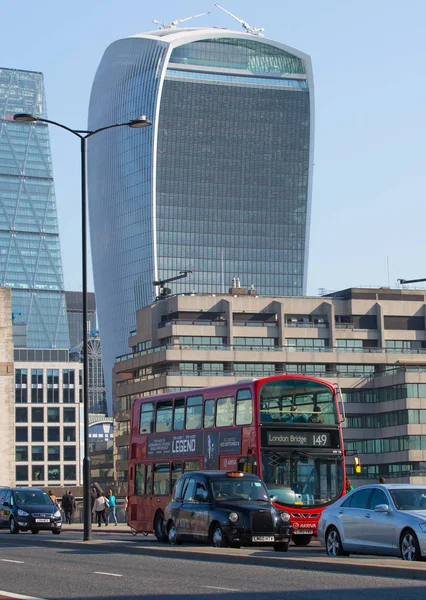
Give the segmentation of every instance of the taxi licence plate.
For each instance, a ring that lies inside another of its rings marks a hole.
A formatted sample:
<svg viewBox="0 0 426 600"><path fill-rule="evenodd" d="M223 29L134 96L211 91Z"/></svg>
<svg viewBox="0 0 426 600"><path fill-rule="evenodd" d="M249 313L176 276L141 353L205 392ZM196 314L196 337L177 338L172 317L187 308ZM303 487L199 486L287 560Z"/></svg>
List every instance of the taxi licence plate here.
<svg viewBox="0 0 426 600"><path fill-rule="evenodd" d="M305 530L301 529L303 530L295 530L293 531L293 535L304 534L311 535L315 532L312 530Z"/></svg>
<svg viewBox="0 0 426 600"><path fill-rule="evenodd" d="M50 523L50 519L35 519L35 522L38 523Z"/></svg>
<svg viewBox="0 0 426 600"><path fill-rule="evenodd" d="M274 542L275 539L274 536L252 536L252 542Z"/></svg>

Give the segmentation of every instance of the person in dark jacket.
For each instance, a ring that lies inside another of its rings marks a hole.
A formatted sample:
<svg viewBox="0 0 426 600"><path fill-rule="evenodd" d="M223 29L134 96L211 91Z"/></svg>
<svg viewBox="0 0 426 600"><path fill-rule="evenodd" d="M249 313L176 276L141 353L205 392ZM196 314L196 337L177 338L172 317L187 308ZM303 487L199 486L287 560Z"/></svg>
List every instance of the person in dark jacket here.
<svg viewBox="0 0 426 600"><path fill-rule="evenodd" d="M73 513L76 507L75 498L70 490L63 495L62 500L62 510L64 511L65 519L65 523L70 524L72 523L72 519Z"/></svg>

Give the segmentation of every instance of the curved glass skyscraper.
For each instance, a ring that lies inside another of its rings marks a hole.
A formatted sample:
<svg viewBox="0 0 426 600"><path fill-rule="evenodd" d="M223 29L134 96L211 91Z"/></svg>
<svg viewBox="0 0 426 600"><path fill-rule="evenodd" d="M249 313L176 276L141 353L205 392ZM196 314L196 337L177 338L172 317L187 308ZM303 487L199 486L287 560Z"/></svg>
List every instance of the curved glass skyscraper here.
<svg viewBox="0 0 426 600"><path fill-rule="evenodd" d="M172 284L173 292L222 293L236 276L244 286L254 285L258 293L268 295L301 295L305 292L313 154L313 84L310 57L296 50L259 36L222 29L165 29L119 40L106 49L93 84L89 116L89 129L126 121L145 113L154 125L140 132L126 128L113 129L89 140L89 196L92 254L98 311L107 379L116 355L127 352L129 331L135 327L135 310L151 302L155 296L154 280L170 278L182 270L193 270L191 277Z"/></svg>

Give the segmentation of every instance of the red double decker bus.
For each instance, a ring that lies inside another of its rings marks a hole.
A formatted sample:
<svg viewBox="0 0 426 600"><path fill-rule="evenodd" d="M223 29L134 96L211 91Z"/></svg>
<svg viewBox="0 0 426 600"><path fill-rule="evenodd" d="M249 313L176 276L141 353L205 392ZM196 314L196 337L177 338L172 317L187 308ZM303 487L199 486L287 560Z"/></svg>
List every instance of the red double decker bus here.
<svg viewBox="0 0 426 600"><path fill-rule="evenodd" d="M282 375L254 380L243 380L234 384L142 398L133 401L129 469L128 523L136 532L154 532L159 540L164 540L163 513L177 478L183 471L210 470L236 470L258 474L264 480L276 506L289 512L294 531L293 540L298 545L307 545L315 533L321 510L345 493L345 466L342 429L344 414L340 391L337 386L316 378L305 376Z"/></svg>

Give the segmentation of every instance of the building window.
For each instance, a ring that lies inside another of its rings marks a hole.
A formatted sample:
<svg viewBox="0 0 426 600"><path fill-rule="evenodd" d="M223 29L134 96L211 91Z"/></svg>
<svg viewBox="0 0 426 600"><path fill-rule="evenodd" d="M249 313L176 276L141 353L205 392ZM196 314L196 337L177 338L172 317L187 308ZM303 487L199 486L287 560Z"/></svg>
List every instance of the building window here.
<svg viewBox="0 0 426 600"><path fill-rule="evenodd" d="M27 403L27 369L15 369L15 403Z"/></svg>
<svg viewBox="0 0 426 600"><path fill-rule="evenodd" d="M48 427L48 441L51 442L56 442L60 441L60 428L58 427Z"/></svg>
<svg viewBox="0 0 426 600"><path fill-rule="evenodd" d="M42 427L33 427L31 428L32 434L32 442L43 442L44 440L44 428Z"/></svg>
<svg viewBox="0 0 426 600"><path fill-rule="evenodd" d="M75 481L76 479L76 466L74 465L64 465L64 480L67 481Z"/></svg>
<svg viewBox="0 0 426 600"><path fill-rule="evenodd" d="M16 407L15 410L15 419L16 423L27 423L28 421L28 415L27 408L25 407Z"/></svg>
<svg viewBox="0 0 426 600"><path fill-rule="evenodd" d="M17 462L24 461L28 461L28 447L26 446L16 446L15 449L15 458Z"/></svg>
<svg viewBox="0 0 426 600"><path fill-rule="evenodd" d="M26 465L17 465L16 468L16 481L28 481L28 466Z"/></svg>
<svg viewBox="0 0 426 600"><path fill-rule="evenodd" d="M64 430L64 442L75 442L76 440L76 431L75 427L64 427L63 432Z"/></svg>
<svg viewBox="0 0 426 600"><path fill-rule="evenodd" d="M59 403L59 369L47 369L47 403Z"/></svg>
<svg viewBox="0 0 426 600"><path fill-rule="evenodd" d="M52 482L56 482L60 480L60 466L58 465L49 465L48 468L48 479L49 483Z"/></svg>
<svg viewBox="0 0 426 600"><path fill-rule="evenodd" d="M75 387L74 389L75 381L75 374L74 370L64 369L62 373L63 383L62 387L63 389L63 403L75 403Z"/></svg>
<svg viewBox="0 0 426 600"><path fill-rule="evenodd" d="M65 446L63 447L64 457L64 461L75 461L76 459L76 447L74 446Z"/></svg>
<svg viewBox="0 0 426 600"><path fill-rule="evenodd" d="M33 465L32 468L32 481L44 481L44 465Z"/></svg>
<svg viewBox="0 0 426 600"><path fill-rule="evenodd" d="M16 442L27 442L28 440L28 428L26 427L16 427L15 432L15 438Z"/></svg>
<svg viewBox="0 0 426 600"><path fill-rule="evenodd" d="M55 423L59 422L59 407L48 407L47 411L48 423L50 423L54 422Z"/></svg>
<svg viewBox="0 0 426 600"><path fill-rule="evenodd" d="M63 419L64 423L75 423L75 408L73 407L64 407L63 410Z"/></svg>
<svg viewBox="0 0 426 600"><path fill-rule="evenodd" d="M40 462L44 461L44 446L35 445L37 446L32 446L31 451L32 461L35 462Z"/></svg>
<svg viewBox="0 0 426 600"><path fill-rule="evenodd" d="M31 403L43 403L43 369L31 369Z"/></svg>
<svg viewBox="0 0 426 600"><path fill-rule="evenodd" d="M233 341L235 349L256 350L278 350L278 338L258 337L234 337Z"/></svg>
<svg viewBox="0 0 426 600"><path fill-rule="evenodd" d="M48 462L56 462L60 461L60 446L48 446Z"/></svg>
<svg viewBox="0 0 426 600"><path fill-rule="evenodd" d="M35 423L40 423L44 422L44 408L37 407L32 407L31 411L32 415L32 422Z"/></svg>

